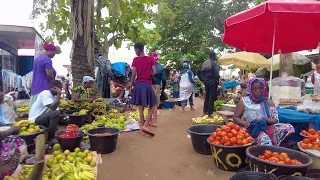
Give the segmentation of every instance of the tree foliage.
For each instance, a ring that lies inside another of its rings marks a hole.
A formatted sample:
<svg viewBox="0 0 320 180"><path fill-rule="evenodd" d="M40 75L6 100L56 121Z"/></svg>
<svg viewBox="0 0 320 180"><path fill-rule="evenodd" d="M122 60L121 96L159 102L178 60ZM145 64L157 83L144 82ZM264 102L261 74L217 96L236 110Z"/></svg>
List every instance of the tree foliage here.
<svg viewBox="0 0 320 180"><path fill-rule="evenodd" d="M226 51L235 51L235 50L225 45L221 40L221 36L224 30L224 20L228 17L236 13L248 8L250 2L243 0L232 0L227 2L224 0L164 0L164 2L159 5L157 19L155 22L157 31L161 37L160 39L151 45L150 50L155 51L159 51L162 57L161 61L169 66L177 69L181 68L180 58L188 56L192 61L192 69L197 69L208 56L208 52L211 50Z"/></svg>
<svg viewBox="0 0 320 180"><path fill-rule="evenodd" d="M101 46L103 52L107 56L109 51L109 47L113 45L117 48L120 48L124 40L137 41L141 41L147 43L155 41L159 36L152 30L147 28L146 24L151 23L154 12L153 13L152 8L157 1L155 0L95 0L95 12L94 21L95 29L94 34L99 44L95 44ZM46 32L52 29L52 33L45 39L49 41L58 40L59 44L61 44L70 39L71 31L70 24L72 23L70 20L70 0L52 0L49 2L46 0L34 0L34 6L31 18L34 19L44 15L47 21L40 24L42 32ZM103 12L107 12L107 16L102 17Z"/></svg>

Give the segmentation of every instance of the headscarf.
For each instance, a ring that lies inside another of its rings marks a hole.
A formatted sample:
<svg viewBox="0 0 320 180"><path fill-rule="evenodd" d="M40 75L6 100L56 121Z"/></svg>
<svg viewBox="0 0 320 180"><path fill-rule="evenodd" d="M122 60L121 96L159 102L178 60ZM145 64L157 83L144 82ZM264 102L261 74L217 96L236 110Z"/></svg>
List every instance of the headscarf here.
<svg viewBox="0 0 320 180"><path fill-rule="evenodd" d="M185 62L183 64L184 67L189 67L189 63Z"/></svg>
<svg viewBox="0 0 320 180"><path fill-rule="evenodd" d="M56 46L55 46L52 44L46 42L46 44L45 42L43 46L46 51L56 51L57 50Z"/></svg>
<svg viewBox="0 0 320 180"><path fill-rule="evenodd" d="M266 91L266 81L262 78L252 78L248 83L248 90L250 99L254 102L261 105L261 110L262 110L266 116L266 117L270 118L271 117L270 110L268 103L268 98L264 96L264 93L263 93L261 97L257 98L254 97L252 91L252 87L253 83L260 82L263 86L264 92Z"/></svg>
<svg viewBox="0 0 320 180"><path fill-rule="evenodd" d="M84 76L83 79L82 84L84 87L84 84L91 81L94 82L95 81L93 77L89 76Z"/></svg>
<svg viewBox="0 0 320 180"><path fill-rule="evenodd" d="M159 59L159 56L157 52L152 52L151 51L150 56L154 58L153 59L156 63Z"/></svg>

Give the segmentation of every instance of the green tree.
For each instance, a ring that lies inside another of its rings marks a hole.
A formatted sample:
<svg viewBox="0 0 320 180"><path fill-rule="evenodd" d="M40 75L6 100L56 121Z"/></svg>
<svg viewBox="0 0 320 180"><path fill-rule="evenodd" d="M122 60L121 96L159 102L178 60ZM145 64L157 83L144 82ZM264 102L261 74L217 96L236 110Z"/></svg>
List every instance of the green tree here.
<svg viewBox="0 0 320 180"><path fill-rule="evenodd" d="M157 18L155 22L157 31L162 38L152 44L150 50L154 51L157 50L161 53L161 61L170 67L179 69L181 67L180 58L185 57L189 57L192 62L191 68L194 70L199 68L203 61L208 58L208 52L214 49L231 51L235 51L235 49L227 47L221 40L221 36L224 30L224 22L225 18L248 8L249 1L234 0L227 2L224 0L213 0L209 1L203 0L198 1L192 0L165 0L163 3L159 4Z"/></svg>

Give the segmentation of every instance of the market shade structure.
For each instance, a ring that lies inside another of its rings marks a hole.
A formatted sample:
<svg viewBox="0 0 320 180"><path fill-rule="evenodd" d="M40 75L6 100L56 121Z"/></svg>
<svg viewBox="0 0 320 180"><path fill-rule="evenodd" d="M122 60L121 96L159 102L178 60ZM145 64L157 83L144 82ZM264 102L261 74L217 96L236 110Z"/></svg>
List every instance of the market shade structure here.
<svg viewBox="0 0 320 180"><path fill-rule="evenodd" d="M277 52L286 53L295 52L303 50L315 49L320 41L319 31L320 33L320 2L313 0L269 0L248 10L236 14L230 17L225 20L225 31L222 39L224 43L249 52L266 53L274 55ZM270 99L272 88L272 84L270 80L269 91L269 97ZM272 79L272 65L271 67L270 79Z"/></svg>
<svg viewBox="0 0 320 180"><path fill-rule="evenodd" d="M261 68L266 67L264 68L269 68L270 66L270 62L265 58L259 54L258 53L242 52L236 52L238 53L234 53L223 56L218 59L219 66L220 65L229 65L233 64L236 68L248 70L252 70Z"/></svg>
<svg viewBox="0 0 320 180"><path fill-rule="evenodd" d="M292 53L292 58L294 66L295 65L303 65L307 64L311 62L311 59L307 58L307 57L302 55L298 53ZM280 54L274 55L274 61L272 66L273 71L276 71L280 69ZM266 70L270 71L271 67L270 66L266 68L268 69ZM272 58L270 58L269 61L270 63L272 60Z"/></svg>
<svg viewBox="0 0 320 180"><path fill-rule="evenodd" d="M272 54L272 52L278 53L280 49L282 53L289 53L304 50L316 49L320 40L320 2L313 0L269 0L248 10L236 14L230 17L225 20L225 30L222 38L223 42L236 48L244 51L251 52ZM274 42L274 48L271 47Z"/></svg>

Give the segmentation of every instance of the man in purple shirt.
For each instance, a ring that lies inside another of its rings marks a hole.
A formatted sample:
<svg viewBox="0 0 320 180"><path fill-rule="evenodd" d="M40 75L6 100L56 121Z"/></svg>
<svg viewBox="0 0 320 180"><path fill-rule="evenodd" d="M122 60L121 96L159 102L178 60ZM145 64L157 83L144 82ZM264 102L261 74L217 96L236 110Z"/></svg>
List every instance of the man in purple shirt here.
<svg viewBox="0 0 320 180"><path fill-rule="evenodd" d="M52 44L45 43L44 45L45 53L44 53L40 55L34 60L33 69L33 75L31 92L30 103L30 109L35 101L36 101L38 94L39 94L44 90L48 90L50 82L54 80L56 75L56 72L52 65L52 60L50 59L55 56L57 48Z"/></svg>

